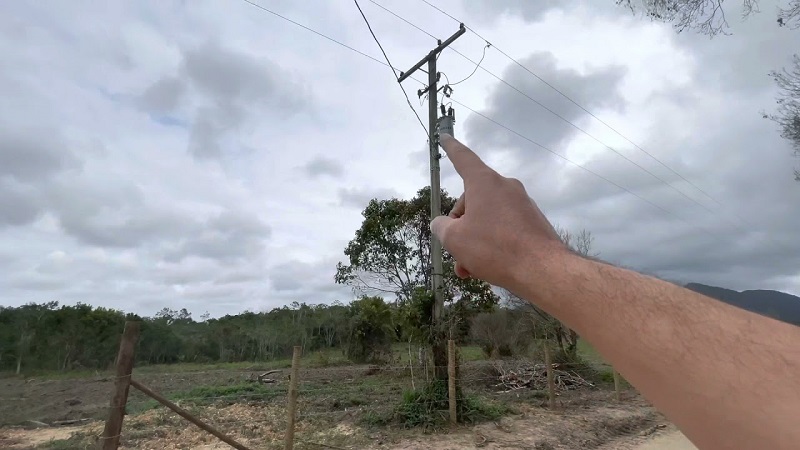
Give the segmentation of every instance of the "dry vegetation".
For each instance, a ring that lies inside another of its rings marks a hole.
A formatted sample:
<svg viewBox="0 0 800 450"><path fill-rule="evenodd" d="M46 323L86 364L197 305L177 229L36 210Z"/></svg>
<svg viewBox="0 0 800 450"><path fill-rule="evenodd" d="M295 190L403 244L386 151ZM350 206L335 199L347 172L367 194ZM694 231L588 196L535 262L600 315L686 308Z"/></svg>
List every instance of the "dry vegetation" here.
<svg viewBox="0 0 800 450"><path fill-rule="evenodd" d="M509 362L502 365L487 361L472 361L464 364L461 371L464 396L480 407L483 415L475 418L474 423L453 429L444 427L411 427L398 406L413 386L409 368L397 367L381 369L366 365L312 368L302 370L296 442L297 449L342 448L439 448L617 448L603 446L641 439L640 435L660 433L663 419L632 391L625 392L622 402L615 402L609 384L600 376L562 369L565 378L576 382L574 388L559 390L555 412L546 408L547 397L538 384L507 392L499 392L498 384L507 379L510 370L526 370L535 366ZM285 431L287 371L272 374L276 382L267 384L255 381L263 366L186 372L152 373L145 371L137 375L139 381L164 394L195 414L249 446L260 449L281 448ZM33 420L49 423L59 421L103 417L112 381L102 376L78 379L49 379L28 380L8 378L2 380L3 398L18 397L16 402L0 401L0 419L8 426L0 430L0 447L18 449L70 449L91 448L102 429L102 421L89 421L73 426L30 429ZM212 437L132 390L123 433L122 448L154 449L227 448ZM417 389L426 382L418 369L413 382Z"/></svg>

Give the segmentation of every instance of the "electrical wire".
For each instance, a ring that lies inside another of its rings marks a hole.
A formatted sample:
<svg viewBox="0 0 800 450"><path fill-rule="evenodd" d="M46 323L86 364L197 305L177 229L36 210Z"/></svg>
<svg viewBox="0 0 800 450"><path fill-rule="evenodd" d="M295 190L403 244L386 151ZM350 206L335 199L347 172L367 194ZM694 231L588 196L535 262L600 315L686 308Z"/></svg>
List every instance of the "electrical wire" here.
<svg viewBox="0 0 800 450"><path fill-rule="evenodd" d="M530 69L511 56L500 48L495 45L494 48L505 57L553 90L567 100L602 124L629 143L698 191L718 205L724 207L722 203L678 172L613 127L556 87L542 78ZM432 8L460 24L463 23L452 15L431 3L427 0L420 0ZM478 37L488 42L486 38L470 27L466 26L467 29ZM745 221L737 216L740 220Z"/></svg>
<svg viewBox="0 0 800 450"><path fill-rule="evenodd" d="M359 50L333 38L297 22L269 9L258 4L250 0L242 0L242 1L262 10L297 26L313 33L321 37L337 44L343 47L379 63L391 67L391 66L376 58Z"/></svg>
<svg viewBox="0 0 800 450"><path fill-rule="evenodd" d="M389 9L374 0L369 0L371 3L397 18L401 20L411 26L415 28L419 31L427 35L435 40L439 41L440 39L434 35L413 23Z"/></svg>
<svg viewBox="0 0 800 450"><path fill-rule="evenodd" d="M317 35L342 47L352 51L373 61L388 67L392 70L396 78L397 78L399 70L395 69L388 61L385 62L378 59L349 45L293 20L267 8L251 0L242 0L242 1L263 11L271 14L292 24ZM401 84L401 87L408 103L421 125L425 131L426 136L428 136L428 131L418 114L411 103L405 90Z"/></svg>
<svg viewBox="0 0 800 450"><path fill-rule="evenodd" d="M248 0L242 0L247 3L258 7L261 9L311 32L369 59L372 61L391 68L387 62L382 61L337 40L329 37L319 32L260 6ZM595 175L599 178L658 209L669 215L680 219L686 221L662 207L648 200L626 188L599 174L584 167L549 149L541 147L557 155L561 158ZM489 117L464 104L453 99L453 102L467 109L481 117L510 132L540 147L540 144ZM426 84L418 79L413 77L409 77L424 86ZM703 231L711 233L700 226L686 222L691 225L703 229Z"/></svg>
<svg viewBox="0 0 800 450"><path fill-rule="evenodd" d="M737 230L744 231L739 225L726 217L721 215L696 199L690 196L653 172L630 158L621 152L607 144L581 127L529 95L503 78L489 70L481 66L482 58L480 62L476 62L461 52L449 45L448 49L475 65L475 70L480 69L484 71L503 84L515 91L588 137L638 168L674 191L691 202L713 215L720 217ZM403 21L431 37L433 35L382 5L381 8ZM431 6L442 12L439 8L429 4L426 0L422 0ZM489 44L487 40L473 31L474 33ZM373 0L370 0L374 4L381 6ZM484 57L485 51L487 47L484 47Z"/></svg>
<svg viewBox="0 0 800 450"><path fill-rule="evenodd" d="M370 33L380 49L387 63L392 70L392 72L406 99L408 104L411 109L425 132L426 137L430 135L418 113L411 103L409 97L398 76L394 67L391 63L382 45L373 30L368 20L360 6L357 0L353 0L358 9L369 30Z"/></svg>
<svg viewBox="0 0 800 450"><path fill-rule="evenodd" d="M541 144L486 115L453 98L452 102L464 108L482 118L536 146L581 169L633 196L655 208L672 217L680 220L688 225L697 227L708 233L714 235L711 231L692 223L651 201L598 173Z"/></svg>
<svg viewBox="0 0 800 450"><path fill-rule="evenodd" d="M482 63L485 58L486 54L486 50L491 47L491 43L487 41L485 46L483 48L483 52L482 56L476 65L472 73L465 78L461 80L454 83L448 83L449 86L454 86L464 82L471 78L477 71L481 66Z"/></svg>

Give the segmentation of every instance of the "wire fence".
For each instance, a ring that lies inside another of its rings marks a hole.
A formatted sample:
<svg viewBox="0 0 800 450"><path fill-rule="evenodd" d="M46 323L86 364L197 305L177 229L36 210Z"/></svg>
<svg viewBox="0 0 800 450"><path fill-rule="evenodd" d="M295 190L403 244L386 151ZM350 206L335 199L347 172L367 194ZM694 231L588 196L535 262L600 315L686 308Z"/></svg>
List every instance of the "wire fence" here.
<svg viewBox="0 0 800 450"><path fill-rule="evenodd" d="M291 368L264 370L202 370L178 373L135 372L106 377L99 381L87 381L106 393L113 383L114 395L128 383L129 393L121 401L118 397L93 411L93 416L107 418L106 423L92 421L70 440L69 448L170 448L194 448L213 445L223 438L234 448L262 449L283 448L381 448L404 439L418 439L419 431L448 431L447 439L473 439L459 447L472 448L492 442L507 446L514 442L522 448L595 448L620 436L640 435L659 423L657 415L613 371L584 364L549 363L535 356L531 358L461 362L457 350L447 365L434 365L429 358L385 365L357 365L305 368L298 356ZM49 399L0 395L0 402L18 402L21 407L38 400L44 408L57 408L61 397ZM72 385L81 388L81 380L73 380ZM538 441L529 441L524 436L534 436Z"/></svg>

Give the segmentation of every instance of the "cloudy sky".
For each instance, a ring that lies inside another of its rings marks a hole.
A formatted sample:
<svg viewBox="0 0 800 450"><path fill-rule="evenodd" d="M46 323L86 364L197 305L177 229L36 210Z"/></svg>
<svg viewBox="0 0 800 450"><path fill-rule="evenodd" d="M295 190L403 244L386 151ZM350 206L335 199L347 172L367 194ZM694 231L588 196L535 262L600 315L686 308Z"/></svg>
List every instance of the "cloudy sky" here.
<svg viewBox="0 0 800 450"><path fill-rule="evenodd" d="M360 211L371 197L411 196L429 181L425 137L388 68L240 0L78 2L8 2L0 15L0 272L0 305L17 305L31 301L83 302L151 315L164 306L217 316L246 309L265 310L295 301L319 303L351 299L350 290L332 283L336 263L360 222ZM606 260L675 280L703 282L737 289L770 288L800 294L800 241L796 236L800 186L792 180L792 150L761 112L773 110L776 91L768 72L786 65L800 42L800 32L776 27L774 3L761 1L761 13L741 22L737 1L726 2L731 34L713 39L648 21L614 5L614 0L547 2L450 0L435 3L491 41L481 69L455 88L456 134L501 172L521 179L552 221L572 230L587 228L595 235L595 250ZM352 1L252 0L378 59L382 57ZM435 40L367 0L360 2L394 65L408 69L435 45ZM459 25L420 1L375 0L435 36L446 39ZM440 56L439 67L452 82L466 77L476 66L449 49ZM485 41L468 31L452 47L477 62ZM455 195L462 185L447 161L443 159L443 185ZM582 106L578 107L505 57L497 47ZM413 104L426 121L427 105L420 105L415 80L405 82ZM584 108L622 134L618 134L585 112Z"/></svg>

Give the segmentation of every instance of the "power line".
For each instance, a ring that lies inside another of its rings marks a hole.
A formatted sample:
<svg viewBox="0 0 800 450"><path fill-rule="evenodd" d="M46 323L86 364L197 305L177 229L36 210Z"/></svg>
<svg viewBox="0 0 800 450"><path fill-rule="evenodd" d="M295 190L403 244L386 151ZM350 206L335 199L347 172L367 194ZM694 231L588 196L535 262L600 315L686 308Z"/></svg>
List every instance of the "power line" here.
<svg viewBox="0 0 800 450"><path fill-rule="evenodd" d="M514 130L509 127L455 99L451 99L451 101L484 119L542 149L579 168L631 195L672 217L676 218L691 226L697 226L706 232L711 233L710 231L689 222L685 219L660 206L649 200L602 175L584 166L553 150Z"/></svg>
<svg viewBox="0 0 800 450"><path fill-rule="evenodd" d="M313 33L321 37L337 44L352 51L370 59L381 64L389 66L385 63L374 57L344 43L324 34L277 13L258 4L250 0L242 0L242 1L293 24L297 26Z"/></svg>
<svg viewBox="0 0 800 450"><path fill-rule="evenodd" d="M625 192L635 197L661 211L686 223L691 226L695 226L705 231L710 233L710 231L689 222L666 209L639 195L611 180L561 155L514 130L464 104L453 99L452 101L468 110L500 127L543 149L556 155L560 158L592 174ZM377 63L392 68L389 64L328 36L258 5L249 0L242 0L247 3L257 7L278 17L328 40L348 49ZM426 84L417 78L409 77L423 86Z"/></svg>
<svg viewBox="0 0 800 450"><path fill-rule="evenodd" d="M242 1L263 11L271 14L277 17L327 40L367 58L373 61L392 69L396 79L398 71L387 61L385 62L378 59L349 45L293 20L289 18L258 4L251 0L242 0ZM416 111L411 104L407 94L401 85L407 101L412 110L425 131L426 135L428 134L427 129Z"/></svg>
<svg viewBox="0 0 800 450"><path fill-rule="evenodd" d="M702 208L713 215L717 215L730 224L741 231L739 225L722 216L702 203L691 197L681 190L640 164L630 158L621 152L610 146L589 132L532 97L493 72L481 66L482 58L480 62L476 62L456 49L449 46L449 49L476 66L474 70L481 69L499 81L558 118L601 145L608 149L673 190L686 199ZM370 1L401 20L428 35L433 37L433 35L394 12L372 0ZM424 0L422 1L455 20L452 16ZM486 39L472 30L477 36L488 43ZM484 57L485 55L486 46L484 49Z"/></svg>
<svg viewBox="0 0 800 450"><path fill-rule="evenodd" d="M390 10L374 0L369 0L371 3L387 12L411 26L422 32L435 40L440 40L437 37L425 30L413 23Z"/></svg>
<svg viewBox="0 0 800 450"><path fill-rule="evenodd" d="M369 22L359 4L357 0L353 0L358 9L370 32L370 33L380 49L387 63L392 70L392 72L405 97L409 106L425 132L426 136L428 136L428 131L416 110L411 103L407 93L403 86L399 81L396 71L390 61L382 45L373 30Z"/></svg>
<svg viewBox="0 0 800 450"><path fill-rule="evenodd" d="M720 206L725 207L722 203L685 177L636 143L573 99L553 85L548 82L527 67L495 45L496 50L515 64L556 92L573 104L602 124L621 137L629 143L688 184ZM461 23L458 19L433 4L427 0L420 0L428 5L456 22ZM480 38L487 41L483 36L473 29L468 26L466 28Z"/></svg>
<svg viewBox="0 0 800 450"><path fill-rule="evenodd" d="M486 54L486 50L491 47L491 44L487 41L486 45L483 48L483 52L481 57L473 71L465 78L461 80L454 83L449 83L449 79L448 82L449 86L454 86L466 81L472 77L477 71L481 66L482 63L485 58Z"/></svg>

